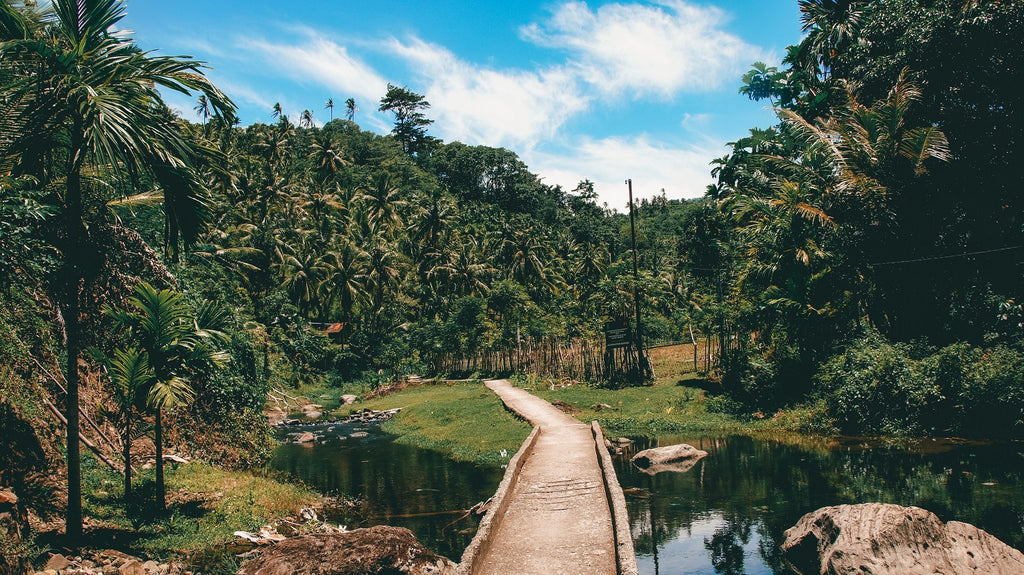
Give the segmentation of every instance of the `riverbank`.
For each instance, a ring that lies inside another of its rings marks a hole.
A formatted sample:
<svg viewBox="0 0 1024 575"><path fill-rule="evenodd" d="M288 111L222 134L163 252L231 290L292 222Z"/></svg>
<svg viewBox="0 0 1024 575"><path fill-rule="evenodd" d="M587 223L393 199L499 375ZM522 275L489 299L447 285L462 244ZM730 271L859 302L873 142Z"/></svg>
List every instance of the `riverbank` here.
<svg viewBox="0 0 1024 575"><path fill-rule="evenodd" d="M298 515L300 509L320 507L324 501L322 496L294 482L287 483L245 472L223 470L201 462L169 464L165 471L168 498L166 511L160 512L148 505L134 505L127 512L123 502L122 477L91 459L83 459L83 489L86 518L85 538L73 549L67 548L55 525L43 525L34 539L38 565L45 564L50 553L72 556L79 550L113 549L121 553L159 562L174 561L190 571L212 575L236 573L239 561L234 553L235 531L257 531L281 518ZM154 485L153 469L142 469L135 478L135 491L139 501L151 501Z"/></svg>
<svg viewBox="0 0 1024 575"><path fill-rule="evenodd" d="M456 460L495 466L505 464L532 430L531 426L505 410L500 400L478 380L424 384L340 408L332 413L340 418L364 409L379 410L402 408L399 414L382 425L381 430L397 436L398 443L439 451Z"/></svg>

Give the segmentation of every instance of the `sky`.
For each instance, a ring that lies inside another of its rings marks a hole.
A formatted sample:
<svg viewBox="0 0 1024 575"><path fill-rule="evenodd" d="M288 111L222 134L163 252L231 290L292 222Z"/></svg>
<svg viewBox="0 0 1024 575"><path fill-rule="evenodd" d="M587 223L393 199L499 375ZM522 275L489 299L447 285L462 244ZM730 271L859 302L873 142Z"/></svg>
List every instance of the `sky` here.
<svg viewBox="0 0 1024 575"><path fill-rule="evenodd" d="M756 60L778 65L787 47L801 38L797 0L743 0L627 2L502 0L308 0L301 2L258 0L129 0L121 27L131 30L139 47L163 55L191 55L207 64L207 76L237 104L242 125L272 122L271 111L277 102L294 123L307 108L321 125L331 119L326 100L334 100L334 117L344 116L344 101L353 97L357 107L355 121L364 129L388 134L393 118L376 110L389 82L425 96L431 105L425 115L434 121L427 133L444 140L512 149L545 183L571 190L584 178L593 181L601 203L623 212L627 205L625 179L631 179L636 197L651 197L663 191L669 199L699 197L711 182L709 162L727 153L726 143L747 135L749 128L771 126L776 120L766 102L754 102L738 93L742 76ZM184 117L197 121L194 98L165 93L166 101Z"/></svg>

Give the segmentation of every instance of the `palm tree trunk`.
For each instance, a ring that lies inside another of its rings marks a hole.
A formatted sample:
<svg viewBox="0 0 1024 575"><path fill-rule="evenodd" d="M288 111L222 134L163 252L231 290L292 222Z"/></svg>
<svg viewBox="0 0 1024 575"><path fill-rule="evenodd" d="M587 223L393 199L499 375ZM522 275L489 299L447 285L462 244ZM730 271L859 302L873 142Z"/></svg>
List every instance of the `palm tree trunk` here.
<svg viewBox="0 0 1024 575"><path fill-rule="evenodd" d="M155 423L154 427L155 435L156 461L156 493L158 508L161 512L166 509L165 493L163 452L162 433L162 410L158 407L155 414Z"/></svg>
<svg viewBox="0 0 1024 575"><path fill-rule="evenodd" d="M82 533L81 462L79 438L80 431L79 398L80 381L78 363L82 352L80 337L80 287L83 277L82 267L85 237L80 170L82 163L82 151L83 137L80 122L76 122L72 132L68 175L66 179L66 203L67 247L65 254L65 312L64 316L67 354L66 375L67 391L65 416L67 420L66 436L68 501L66 512L65 534L72 540L80 538Z"/></svg>
<svg viewBox="0 0 1024 575"><path fill-rule="evenodd" d="M131 475L132 471L131 466L131 420L126 423L126 429L122 439L122 455L124 463L124 501L126 506L130 504L131 498Z"/></svg>

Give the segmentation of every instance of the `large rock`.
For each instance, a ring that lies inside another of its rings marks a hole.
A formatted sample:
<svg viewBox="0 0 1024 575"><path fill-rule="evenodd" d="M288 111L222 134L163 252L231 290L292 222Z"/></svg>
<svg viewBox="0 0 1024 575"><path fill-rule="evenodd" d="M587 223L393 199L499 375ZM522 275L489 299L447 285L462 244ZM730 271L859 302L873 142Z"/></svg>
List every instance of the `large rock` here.
<svg viewBox="0 0 1024 575"><path fill-rule="evenodd" d="M372 575L387 574L448 575L454 572L455 564L446 558L434 554L422 546L409 529L384 526L378 526L344 533L315 534L292 538L276 544L267 550L258 558L243 566L239 575Z"/></svg>
<svg viewBox="0 0 1024 575"><path fill-rule="evenodd" d="M890 504L871 503L867 504L826 507L805 515L795 526L786 531L782 549L795 570L803 575L833 574L882 575L955 575L967 573L982 573L994 575L1018 575L1024 573L1024 555L986 532L970 524L953 521L944 524L936 515L924 509Z"/></svg>
<svg viewBox="0 0 1024 575"><path fill-rule="evenodd" d="M707 456L707 452L695 448L687 444L677 444L669 446L660 447L644 450L634 455L631 462L647 474L652 475L666 471L683 473L693 468L700 459Z"/></svg>

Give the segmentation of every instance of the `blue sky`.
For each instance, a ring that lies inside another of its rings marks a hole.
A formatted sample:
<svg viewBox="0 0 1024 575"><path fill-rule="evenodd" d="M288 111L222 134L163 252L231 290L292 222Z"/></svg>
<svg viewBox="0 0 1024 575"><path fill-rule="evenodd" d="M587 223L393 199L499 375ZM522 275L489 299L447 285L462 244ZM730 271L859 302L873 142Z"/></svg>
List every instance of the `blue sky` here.
<svg viewBox="0 0 1024 575"><path fill-rule="evenodd" d="M309 0L300 3L260 0L129 0L123 27L132 30L139 46L163 55L192 55L210 65L208 76L238 104L242 123L271 122L271 108L278 101L294 122L308 108L321 124L330 118L324 103L332 97L338 117L347 98L354 98L359 109L354 119L365 129L388 133L392 120L376 110L389 82L425 95L430 103L431 134L444 140L510 148L547 182L570 190L585 177L595 182L600 200L621 211L626 205L624 180L631 177L637 197L651 197L664 189L669 198L698 197L711 181L708 162L725 153L724 144L745 135L750 127L774 124L774 114L737 93L742 75L755 60L778 64L787 46L800 40L797 0L691 2L680 0L654 2L550 1L505 0L501 2L454 0L387 1ZM170 94L167 101L186 118L195 119L194 101Z"/></svg>

